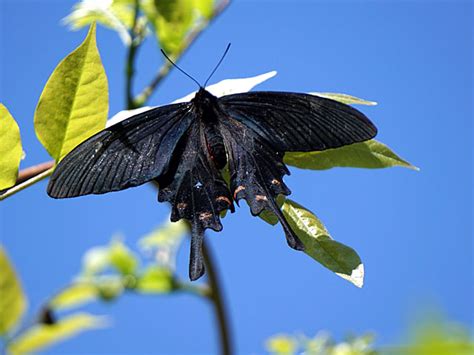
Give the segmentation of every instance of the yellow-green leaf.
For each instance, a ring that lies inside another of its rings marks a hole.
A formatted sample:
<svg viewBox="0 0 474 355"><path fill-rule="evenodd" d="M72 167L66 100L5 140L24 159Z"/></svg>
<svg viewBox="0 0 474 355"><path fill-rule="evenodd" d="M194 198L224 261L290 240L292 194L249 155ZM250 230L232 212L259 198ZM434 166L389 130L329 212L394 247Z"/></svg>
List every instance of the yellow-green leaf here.
<svg viewBox="0 0 474 355"><path fill-rule="evenodd" d="M13 329L20 319L26 309L27 302L19 281L15 273L15 271L7 256L5 251L1 245L0 248L0 335L4 335Z"/></svg>
<svg viewBox="0 0 474 355"><path fill-rule="evenodd" d="M194 4L194 6L205 19L208 20L212 17L214 6L214 0L193 0Z"/></svg>
<svg viewBox="0 0 474 355"><path fill-rule="evenodd" d="M170 270L161 267L152 266L145 270L143 274L139 277L137 285L136 290L143 293L150 293L157 294L166 293L170 292L173 288L173 278L172 274Z"/></svg>
<svg viewBox="0 0 474 355"><path fill-rule="evenodd" d="M101 328L107 326L107 322L105 318L92 315L85 313L77 313L60 320L54 324L39 324L34 326L16 338L9 345L7 349L8 353L13 354L22 354L36 352L47 347L71 337L77 335L81 332Z"/></svg>
<svg viewBox="0 0 474 355"><path fill-rule="evenodd" d="M341 103L348 104L356 104L372 106L377 105L377 102L365 100L351 95L339 93L319 92L313 92L309 94L311 94L317 96L326 98L341 102Z"/></svg>
<svg viewBox="0 0 474 355"><path fill-rule="evenodd" d="M35 129L37 136L50 155L57 161L61 159L76 146L84 140L105 127L108 111L108 88L107 79L96 44L96 27L93 23L84 42L58 65L50 77L42 93L37 106L34 119Z"/></svg>
<svg viewBox="0 0 474 355"><path fill-rule="evenodd" d="M62 291L51 300L49 304L53 309L60 310L75 307L94 300L98 297L98 291L96 286L91 283L80 282L72 285Z"/></svg>
<svg viewBox="0 0 474 355"><path fill-rule="evenodd" d="M179 244L188 229L184 221L172 222L168 221L163 224L147 235L146 235L139 240L139 245L141 249L148 250L158 248L173 246Z"/></svg>
<svg viewBox="0 0 474 355"><path fill-rule="evenodd" d="M356 252L351 248L332 239L327 230L320 220L311 212L297 203L287 198L282 207L282 211L292 229L304 244L305 248L304 252L327 268L343 278L351 282L358 287L363 287L364 268L360 258Z"/></svg>
<svg viewBox="0 0 474 355"><path fill-rule="evenodd" d="M114 239L111 243L109 251L109 256L110 264L116 268L119 272L125 275L132 274L134 273L137 267L138 263L138 259L130 249L118 239Z"/></svg>
<svg viewBox="0 0 474 355"><path fill-rule="evenodd" d="M14 119L5 106L0 103L0 190L2 190L12 186L16 183L20 161L22 157L22 148L19 128Z"/></svg>
<svg viewBox="0 0 474 355"><path fill-rule="evenodd" d="M195 12L193 0L143 0L141 6L150 23L154 28L156 36L161 46L168 54L173 55L180 50L184 39L193 25L195 18Z"/></svg>
<svg viewBox="0 0 474 355"><path fill-rule="evenodd" d="M298 348L298 344L297 340L290 336L281 334L283 335L276 335L270 338L266 342L266 346L267 350L272 354L279 355L290 355L295 354Z"/></svg>
<svg viewBox="0 0 474 355"><path fill-rule="evenodd" d="M310 152L287 152L284 157L284 162L289 165L304 169L319 170L324 170L336 167L346 167L369 168L373 169L399 166L415 170L419 169L412 165L397 155L387 146L375 140L368 141L354 144L334 149L329 149L324 151Z"/></svg>

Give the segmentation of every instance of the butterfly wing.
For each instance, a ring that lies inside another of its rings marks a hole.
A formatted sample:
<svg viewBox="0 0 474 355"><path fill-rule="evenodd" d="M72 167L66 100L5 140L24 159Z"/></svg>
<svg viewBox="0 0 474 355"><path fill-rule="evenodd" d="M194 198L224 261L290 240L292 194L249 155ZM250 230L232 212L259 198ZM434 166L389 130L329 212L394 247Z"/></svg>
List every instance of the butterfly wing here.
<svg viewBox="0 0 474 355"><path fill-rule="evenodd" d="M203 124L201 120L196 120L191 126L183 139L167 174L157 179L160 191L158 197L160 202L167 201L172 205L171 220L176 221L183 218L191 222L192 232L189 276L191 280L195 280L202 276L205 270L201 253L204 230L210 228L216 231L222 230L222 225L220 221L220 212L227 209L233 210L232 198L226 183L220 172L216 167L208 151Z"/></svg>
<svg viewBox="0 0 474 355"><path fill-rule="evenodd" d="M290 191L283 181L283 176L290 173L283 162L283 154L275 150L266 140L261 138L257 133L238 121L230 119L222 119L222 126L221 130L226 146L230 176L230 186L234 199L237 203L241 199L245 199L250 208L251 212L254 216L259 214L264 210L271 211L276 215L284 229L287 241L290 247L299 250L303 250L304 246L288 224L277 203L276 199L279 194L289 195Z"/></svg>
<svg viewBox="0 0 474 355"><path fill-rule="evenodd" d="M279 92L252 92L223 96L219 100L222 110L231 118L246 125L264 139L271 143L274 148L280 152L291 151L318 151L342 146L371 139L376 135L377 129L365 115L352 107L333 100L307 94Z"/></svg>
<svg viewBox="0 0 474 355"><path fill-rule="evenodd" d="M61 160L55 170L50 180L47 191L50 196L56 198L64 198L80 196L90 194L102 194L107 192L116 191L139 185L154 179L166 172L169 166L171 157L181 138L196 117L189 102L159 107L131 117L99 132L79 145Z"/></svg>
<svg viewBox="0 0 474 355"><path fill-rule="evenodd" d="M366 116L352 107L332 100L305 94L277 92L255 92L224 96L218 100L221 117L221 124L226 128L222 130L225 140L231 178L231 190L236 201L243 198L247 201L254 216L265 210L273 212L278 218L283 227L289 246L299 250L305 249L303 244L293 232L277 204L276 199L279 194L289 195L290 191L283 182L283 176L290 173L283 162L283 156L286 151L314 151L332 148L367 140L375 136L377 131L375 127Z"/></svg>

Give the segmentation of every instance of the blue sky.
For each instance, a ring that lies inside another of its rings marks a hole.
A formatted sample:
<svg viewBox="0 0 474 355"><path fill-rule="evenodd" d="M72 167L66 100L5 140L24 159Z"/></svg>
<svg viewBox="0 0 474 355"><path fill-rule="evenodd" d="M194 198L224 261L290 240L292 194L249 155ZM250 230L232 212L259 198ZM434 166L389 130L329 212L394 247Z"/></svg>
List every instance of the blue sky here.
<svg viewBox="0 0 474 355"><path fill-rule="evenodd" d="M207 235L216 256L230 311L237 349L243 353L263 351L263 342L270 335L281 332L314 334L324 328L339 338L349 333L377 332L377 344L392 344L403 339L407 326L421 313L439 307L449 318L472 326L473 304L472 184L473 10L470 1L323 1L261 2L235 1L184 57L179 64L199 79L205 78L229 41L233 47L212 82L277 70L278 75L257 88L262 90L343 92L379 102L378 106L361 108L379 126L378 138L422 170L418 172L399 168L379 170L341 169L319 172L294 169L286 180L293 192L292 198L316 212L336 239L355 248L363 259L366 271L365 287L359 290L304 255L288 248L280 226L272 227L251 216L246 206L224 219L224 232ZM112 194L60 201L47 198L44 181L0 204L0 237L21 276L32 310L79 271L81 255L90 247L107 243L114 233L122 232L130 246L168 216L168 206L157 203L154 188L146 186ZM70 32L59 21L67 14L75 1L42 1L0 0L0 101L7 106L20 125L26 157L24 168L49 159L35 136L31 119L43 86L57 63L80 43L86 31ZM192 296L142 297L128 295L111 304L95 304L86 308L92 312L111 315L115 326L104 330L90 332L49 349L48 353L216 352L217 344L209 305ZM116 34L99 27L98 44L109 80L111 114L124 108L124 49ZM164 104L195 90L192 81L174 71L153 97L151 104ZM139 53L136 88L142 88L160 65L161 57L151 37ZM178 257L178 271L185 277L188 263L188 245L184 245Z"/></svg>

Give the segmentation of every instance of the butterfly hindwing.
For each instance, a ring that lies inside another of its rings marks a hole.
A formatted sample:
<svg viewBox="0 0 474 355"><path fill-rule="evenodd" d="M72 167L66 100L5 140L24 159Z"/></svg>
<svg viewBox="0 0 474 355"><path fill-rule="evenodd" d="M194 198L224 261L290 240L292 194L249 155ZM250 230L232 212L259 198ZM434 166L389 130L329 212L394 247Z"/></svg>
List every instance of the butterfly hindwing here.
<svg viewBox="0 0 474 355"><path fill-rule="evenodd" d="M253 215L259 215L264 209L272 212L277 216L285 232L288 244L294 249L303 250L304 246L290 227L277 204L276 199L279 194L289 195L290 191L283 181L283 176L290 173L282 161L283 154L274 150L268 143L252 130L237 121L224 120L222 131L228 154L231 191L236 202L241 199L245 199Z"/></svg>
<svg viewBox="0 0 474 355"><path fill-rule="evenodd" d="M371 139L376 135L377 129L364 114L350 106L329 99L307 94L280 92L250 92L246 93L223 96L219 100L222 110L227 113L229 117L244 124L273 145L275 149L282 152L289 151L318 151L342 146Z"/></svg>
<svg viewBox="0 0 474 355"><path fill-rule="evenodd" d="M138 114L101 131L79 145L61 160L55 170L48 186L48 194L55 198L63 198L116 191L143 184L165 173L178 142L195 118L189 103L163 106Z"/></svg>

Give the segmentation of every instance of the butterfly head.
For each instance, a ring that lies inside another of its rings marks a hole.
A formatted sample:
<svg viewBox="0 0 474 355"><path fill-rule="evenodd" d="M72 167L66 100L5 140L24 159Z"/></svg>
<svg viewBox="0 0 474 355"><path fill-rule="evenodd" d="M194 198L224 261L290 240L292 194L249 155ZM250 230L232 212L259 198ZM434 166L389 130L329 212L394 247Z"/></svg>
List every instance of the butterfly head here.
<svg viewBox="0 0 474 355"><path fill-rule="evenodd" d="M204 107L208 107L212 106L215 102L217 98L209 92L202 87L201 86L199 90L196 94L192 101L194 103L199 106Z"/></svg>

